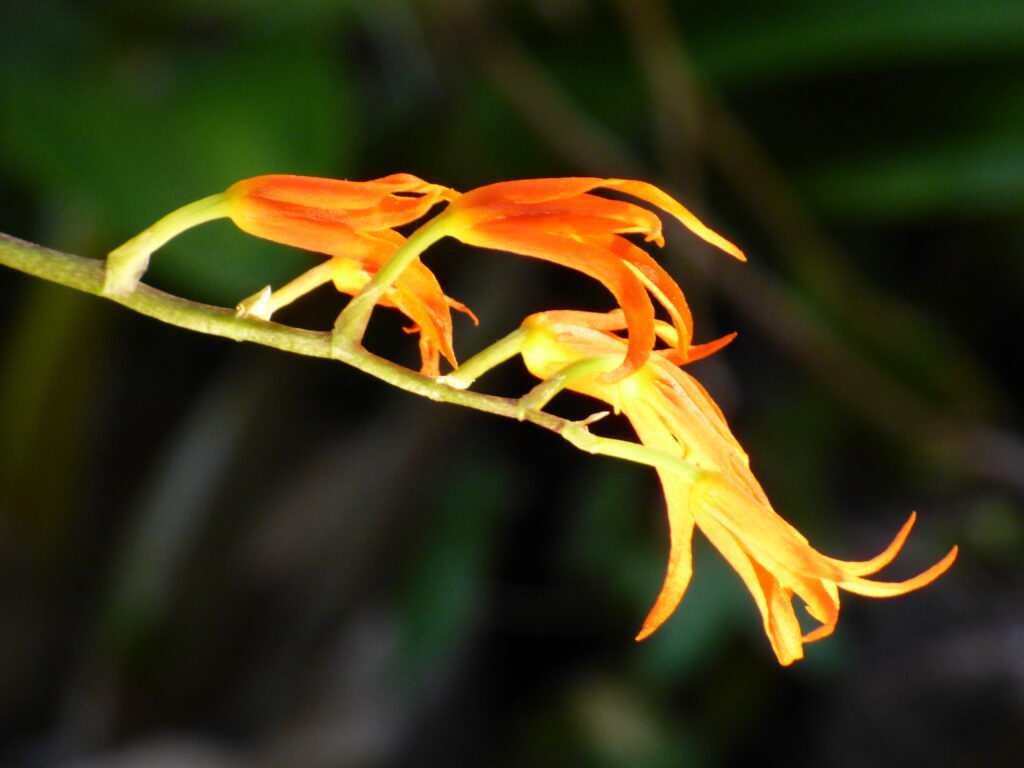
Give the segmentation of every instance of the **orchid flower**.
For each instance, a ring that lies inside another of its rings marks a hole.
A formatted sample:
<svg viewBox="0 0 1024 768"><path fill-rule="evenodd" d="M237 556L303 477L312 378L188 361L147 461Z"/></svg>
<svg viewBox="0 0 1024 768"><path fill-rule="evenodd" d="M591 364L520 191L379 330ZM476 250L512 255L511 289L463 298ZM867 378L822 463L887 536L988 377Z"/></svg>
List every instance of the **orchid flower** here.
<svg viewBox="0 0 1024 768"><path fill-rule="evenodd" d="M678 353L685 358L693 333L691 313L681 290L668 273L648 253L621 235L638 234L662 247L664 243L661 220L655 213L634 203L597 196L592 190L600 188L629 195L664 210L701 238L742 261L746 258L736 246L705 226L686 208L659 188L642 181L580 177L508 181L476 188L451 201L447 209L435 220L447 234L467 244L515 253L565 265L598 280L612 293L625 315L630 337L622 365L602 376L606 382L620 381L643 366L655 343L655 309L650 298L652 294L668 313L677 332Z"/></svg>
<svg viewBox="0 0 1024 768"><path fill-rule="evenodd" d="M274 292L268 287L238 304L239 315L269 319L275 311L325 283L332 282L340 292L356 295L407 240L394 228L419 220L438 202L455 199L459 193L408 174L395 174L370 181L358 182L289 175L260 176L237 182L225 191L177 210L111 254L106 291L109 296L138 280L151 252L180 232L205 221L228 216L241 230L264 239L328 255L329 259ZM462 304L445 295L432 272L416 257L409 262L376 303L397 308L415 324L411 331L419 331L423 374L435 376L439 374L439 358L442 354L453 366L457 365L452 345L451 307L472 315Z"/></svg>
<svg viewBox="0 0 1024 768"><path fill-rule="evenodd" d="M667 500L671 544L668 568L662 589L637 638L644 639L656 630L678 606L691 578L691 544L694 526L699 527L741 577L758 606L767 636L780 663L786 666L803 657L803 644L831 635L838 619L840 590L873 597L899 596L928 584L948 569L957 555L955 546L942 560L913 578L894 583L865 579L892 561L906 540L915 519L913 513L883 553L863 562L841 561L822 554L775 512L749 467L748 457L730 430L721 411L700 384L677 365L715 351L732 337L695 348L681 361L676 350L656 350L633 376L612 383L601 377L594 366L579 367L586 361L604 361L605 371L616 364L629 344L614 332L627 326L623 313L599 314L556 310L529 316L522 325L526 333L519 350L529 371L544 380L561 375L567 388L603 401L628 418L644 446L654 452L683 460L690 469L681 473L662 463L656 464ZM791 601L798 596L819 626L804 634ZM659 321L654 330L669 346L678 347L677 329ZM567 376L574 365L581 375Z"/></svg>

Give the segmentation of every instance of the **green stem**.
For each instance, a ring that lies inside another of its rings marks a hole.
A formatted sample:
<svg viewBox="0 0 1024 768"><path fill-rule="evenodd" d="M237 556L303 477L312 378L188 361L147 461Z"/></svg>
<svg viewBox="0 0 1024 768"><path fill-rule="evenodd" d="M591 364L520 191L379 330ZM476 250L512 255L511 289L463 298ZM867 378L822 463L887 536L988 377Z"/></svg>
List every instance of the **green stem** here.
<svg viewBox="0 0 1024 768"><path fill-rule="evenodd" d="M562 437L579 449L594 454L598 454L642 464L675 473L691 481L697 480L704 471L694 464L679 457L649 448L638 443L595 435L588 430L585 424L571 423L561 433Z"/></svg>
<svg viewBox="0 0 1024 768"><path fill-rule="evenodd" d="M148 267L151 254L175 236L186 230L205 222L228 216L228 198L221 192L186 205L168 214L139 234L110 253L107 258L105 278L102 293L109 298L123 297L134 290Z"/></svg>
<svg viewBox="0 0 1024 768"><path fill-rule="evenodd" d="M270 286L243 300L236 307L236 313L243 316L267 320L278 310L331 280L332 272L336 265L332 260L327 260L305 272L276 291L271 291Z"/></svg>
<svg viewBox="0 0 1024 768"><path fill-rule="evenodd" d="M525 395L519 399L518 403L524 412L532 410L542 410L557 394L574 381L582 377L606 372L615 369L622 361L622 357L615 355L604 355L585 358L574 362L566 366L558 372L544 380Z"/></svg>
<svg viewBox="0 0 1024 768"><path fill-rule="evenodd" d="M360 345L373 309L377 303L390 288L408 265L431 245L447 235L447 224L443 216L439 216L417 229L395 252L391 258L352 299L338 317L334 327L334 340L339 349L349 348Z"/></svg>
<svg viewBox="0 0 1024 768"><path fill-rule="evenodd" d="M448 374L437 379L439 382L458 389L467 389L482 375L519 353L529 331L523 328L519 328L471 357L455 370Z"/></svg>
<svg viewBox="0 0 1024 768"><path fill-rule="evenodd" d="M630 442L596 436L589 432L586 422L574 422L545 412L538 408L523 408L522 401L459 389L371 354L356 343L338 345L332 342L332 334L294 328L262 320L237 316L233 310L198 303L167 294L142 283L128 294L106 297L128 308L171 325L206 334L241 341L247 341L301 355L338 360L408 392L435 400L532 423L556 433L583 450L681 473L694 478L699 470L681 459ZM28 274L84 292L104 296L105 262L59 252L0 233L0 263ZM610 366L617 358L593 358L583 361L598 368ZM581 366L574 371L585 371L587 366Z"/></svg>

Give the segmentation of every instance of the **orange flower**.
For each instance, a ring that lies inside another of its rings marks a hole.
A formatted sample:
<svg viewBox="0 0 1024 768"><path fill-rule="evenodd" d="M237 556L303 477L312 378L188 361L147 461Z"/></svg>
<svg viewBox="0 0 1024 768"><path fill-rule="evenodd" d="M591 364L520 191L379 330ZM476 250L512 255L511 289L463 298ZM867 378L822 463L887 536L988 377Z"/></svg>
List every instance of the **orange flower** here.
<svg viewBox="0 0 1024 768"><path fill-rule="evenodd" d="M605 198L590 192L599 187L627 194L656 206L671 215L703 239L741 260L745 257L737 247L702 224L689 210L659 188L641 181L593 178L552 178L502 182L477 188L452 201L442 217L450 222L446 233L468 244L539 258L568 266L600 281L613 295L624 311L630 337L623 365L603 377L608 382L624 379L643 365L655 343L653 295L667 311L677 331L678 352L685 357L692 335L692 318L681 289L648 253L620 235L639 234L661 246L664 242L660 219L654 213L633 203Z"/></svg>
<svg viewBox="0 0 1024 768"><path fill-rule="evenodd" d="M225 193L228 217L244 232L272 241L328 255L332 258L273 294L256 295L241 310L268 319L271 313L327 281L332 281L339 292L357 294L406 239L394 229L423 217L438 201L455 199L459 193L408 174L396 174L370 181L358 182L288 175L259 176L235 183ZM453 366L457 365L452 347L452 324L449 307L472 314L463 305L445 295L432 272L417 258L406 267L380 303L400 310L416 324L412 331L419 330L423 374L436 376L439 372L439 355L443 355Z"/></svg>
<svg viewBox="0 0 1024 768"><path fill-rule="evenodd" d="M838 618L840 589L872 597L897 596L926 585L947 570L956 557L956 547L939 562L915 577L895 584L865 579L892 561L906 540L915 518L913 514L882 554L861 563L832 559L816 551L798 531L777 515L749 468L748 457L731 432L721 412L700 384L677 366L674 355L658 349L635 375L612 384L593 374L569 381L568 388L606 402L627 416L645 447L680 458L697 467L696 478L660 467L658 471L667 499L671 543L668 570L662 589L637 638L642 640L656 630L677 607L691 578L691 542L694 526L699 527L742 578L759 608L766 631L779 662L785 666L803 657L803 644L831 635ZM624 327L622 315L563 311L534 314L522 324L529 331L522 355L529 371L544 380L576 361L599 355L622 355L627 343L613 332ZM805 634L800 627L791 601L797 595L820 626ZM689 359L708 354L732 338L691 349ZM675 345L676 330L660 322L655 330L667 343Z"/></svg>

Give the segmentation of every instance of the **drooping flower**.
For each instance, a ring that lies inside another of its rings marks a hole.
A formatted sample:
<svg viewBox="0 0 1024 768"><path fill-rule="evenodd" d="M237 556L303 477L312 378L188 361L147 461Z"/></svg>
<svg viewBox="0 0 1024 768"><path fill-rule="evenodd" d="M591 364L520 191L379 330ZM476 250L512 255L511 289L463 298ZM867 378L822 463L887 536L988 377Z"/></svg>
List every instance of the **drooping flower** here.
<svg viewBox="0 0 1024 768"><path fill-rule="evenodd" d="M670 530L670 556L664 585L639 634L638 641L653 633L679 605L691 577L691 543L694 526L699 527L741 577L758 606L767 636L780 663L786 665L803 657L803 644L831 635L838 619L840 590L873 597L897 596L926 585L947 570L956 557L956 547L939 562L913 578L895 583L865 579L892 561L906 540L916 516L912 515L886 549L876 557L860 562L841 561L821 554L799 532L776 513L750 469L748 457L731 432L721 412L704 388L677 364L711 353L732 337L691 349L688 358L680 359L675 351L656 350L635 374L612 384L592 373L570 381L568 388L606 402L628 418L644 446L685 460L699 470L692 476L659 467L658 472L666 495ZM522 353L527 369L544 380L576 361L601 355L622 355L627 342L613 332L625 326L621 313L604 315L582 312L558 311L532 315L522 325L528 331ZM805 634L800 626L791 599L799 597L819 626ZM676 330L661 322L655 330L668 344L676 345Z"/></svg>
<svg viewBox="0 0 1024 768"><path fill-rule="evenodd" d="M242 231L268 240L324 254L332 257L275 292L258 294L239 306L243 313L268 319L273 312L326 282L333 282L338 291L356 295L406 240L395 228L420 219L439 201L456 199L458 192L408 174L395 174L370 181L358 182L289 175L258 176L235 183L225 193L227 214ZM443 355L453 366L457 365L452 345L451 307L472 315L465 306L444 294L433 273L417 258L409 263L379 303L397 308L412 320L419 332L423 374L436 376L439 372L439 355Z"/></svg>
<svg viewBox="0 0 1024 768"><path fill-rule="evenodd" d="M603 375L606 382L624 379L643 365L655 344L653 295L667 311L677 331L678 352L685 357L692 337L692 318L681 289L668 274L648 253L621 235L641 234L646 241L664 245L661 221L652 211L630 202L598 196L591 191L600 188L630 195L657 207L676 218L699 237L741 260L745 257L737 247L701 223L690 211L661 189L642 181L580 177L508 181L476 188L453 200L441 218L447 220L446 232L464 243L533 257L568 266L600 281L614 296L625 315L629 333L628 347L621 367Z"/></svg>

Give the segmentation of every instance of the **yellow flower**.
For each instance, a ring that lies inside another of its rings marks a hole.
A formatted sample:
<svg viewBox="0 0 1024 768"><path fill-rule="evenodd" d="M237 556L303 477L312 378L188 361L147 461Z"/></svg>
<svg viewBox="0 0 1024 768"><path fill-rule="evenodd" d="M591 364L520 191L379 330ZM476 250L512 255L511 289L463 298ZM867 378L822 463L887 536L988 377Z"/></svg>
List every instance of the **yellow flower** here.
<svg viewBox="0 0 1024 768"><path fill-rule="evenodd" d="M642 640L656 630L679 605L691 577L691 542L694 526L699 527L741 577L758 606L768 638L780 663L786 665L803 657L803 644L831 635L838 619L840 590L873 597L901 595L928 584L951 566L957 551L955 547L942 560L915 577L895 584L864 578L890 563L902 546L916 517L912 514L890 545L879 555L862 563L832 559L815 550L797 530L776 514L749 466L749 458L732 434L720 410L702 386L676 364L711 353L732 337L691 348L689 356L681 360L675 351L656 350L635 374L612 384L593 373L569 381L568 388L606 402L629 419L645 447L685 460L699 469L696 478L659 467L658 471L667 499L671 543L668 569L662 589L637 638ZM522 326L528 331L522 354L526 367L543 380L577 361L596 356L626 354L627 342L613 332L626 326L621 312L606 315L558 310L529 316ZM799 624L791 599L798 596L820 626L805 634ZM655 331L672 347L677 343L675 328L659 322Z"/></svg>
<svg viewBox="0 0 1024 768"><path fill-rule="evenodd" d="M224 193L227 202L226 213L241 230L261 238L331 256L329 261L313 269L275 293L258 294L240 307L244 313L269 319L271 313L329 280L339 291L355 295L406 240L394 228L420 219L438 202L455 199L459 193L408 174L395 174L375 180L359 182L289 175L260 176L237 182ZM443 355L453 366L457 365L452 345L452 324L449 307L471 314L467 308L444 294L433 273L418 258L409 263L379 304L399 309L416 324L410 331L419 331L423 374L436 376L439 372L439 355Z"/></svg>
<svg viewBox="0 0 1024 768"><path fill-rule="evenodd" d="M628 350L620 368L603 375L606 382L624 378L643 365L655 344L653 295L668 312L676 328L678 351L685 357L692 335L692 319L682 291L668 274L648 253L620 235L638 234L660 246L664 244L660 218L651 211L630 202L601 197L590 192L598 187L627 194L663 209L703 239L741 260L745 257L737 247L701 223L689 210L663 191L649 183L633 180L572 177L508 181L476 188L453 200L441 217L447 221L446 233L468 244L533 257L568 266L600 281L613 295L624 312L629 332Z"/></svg>

